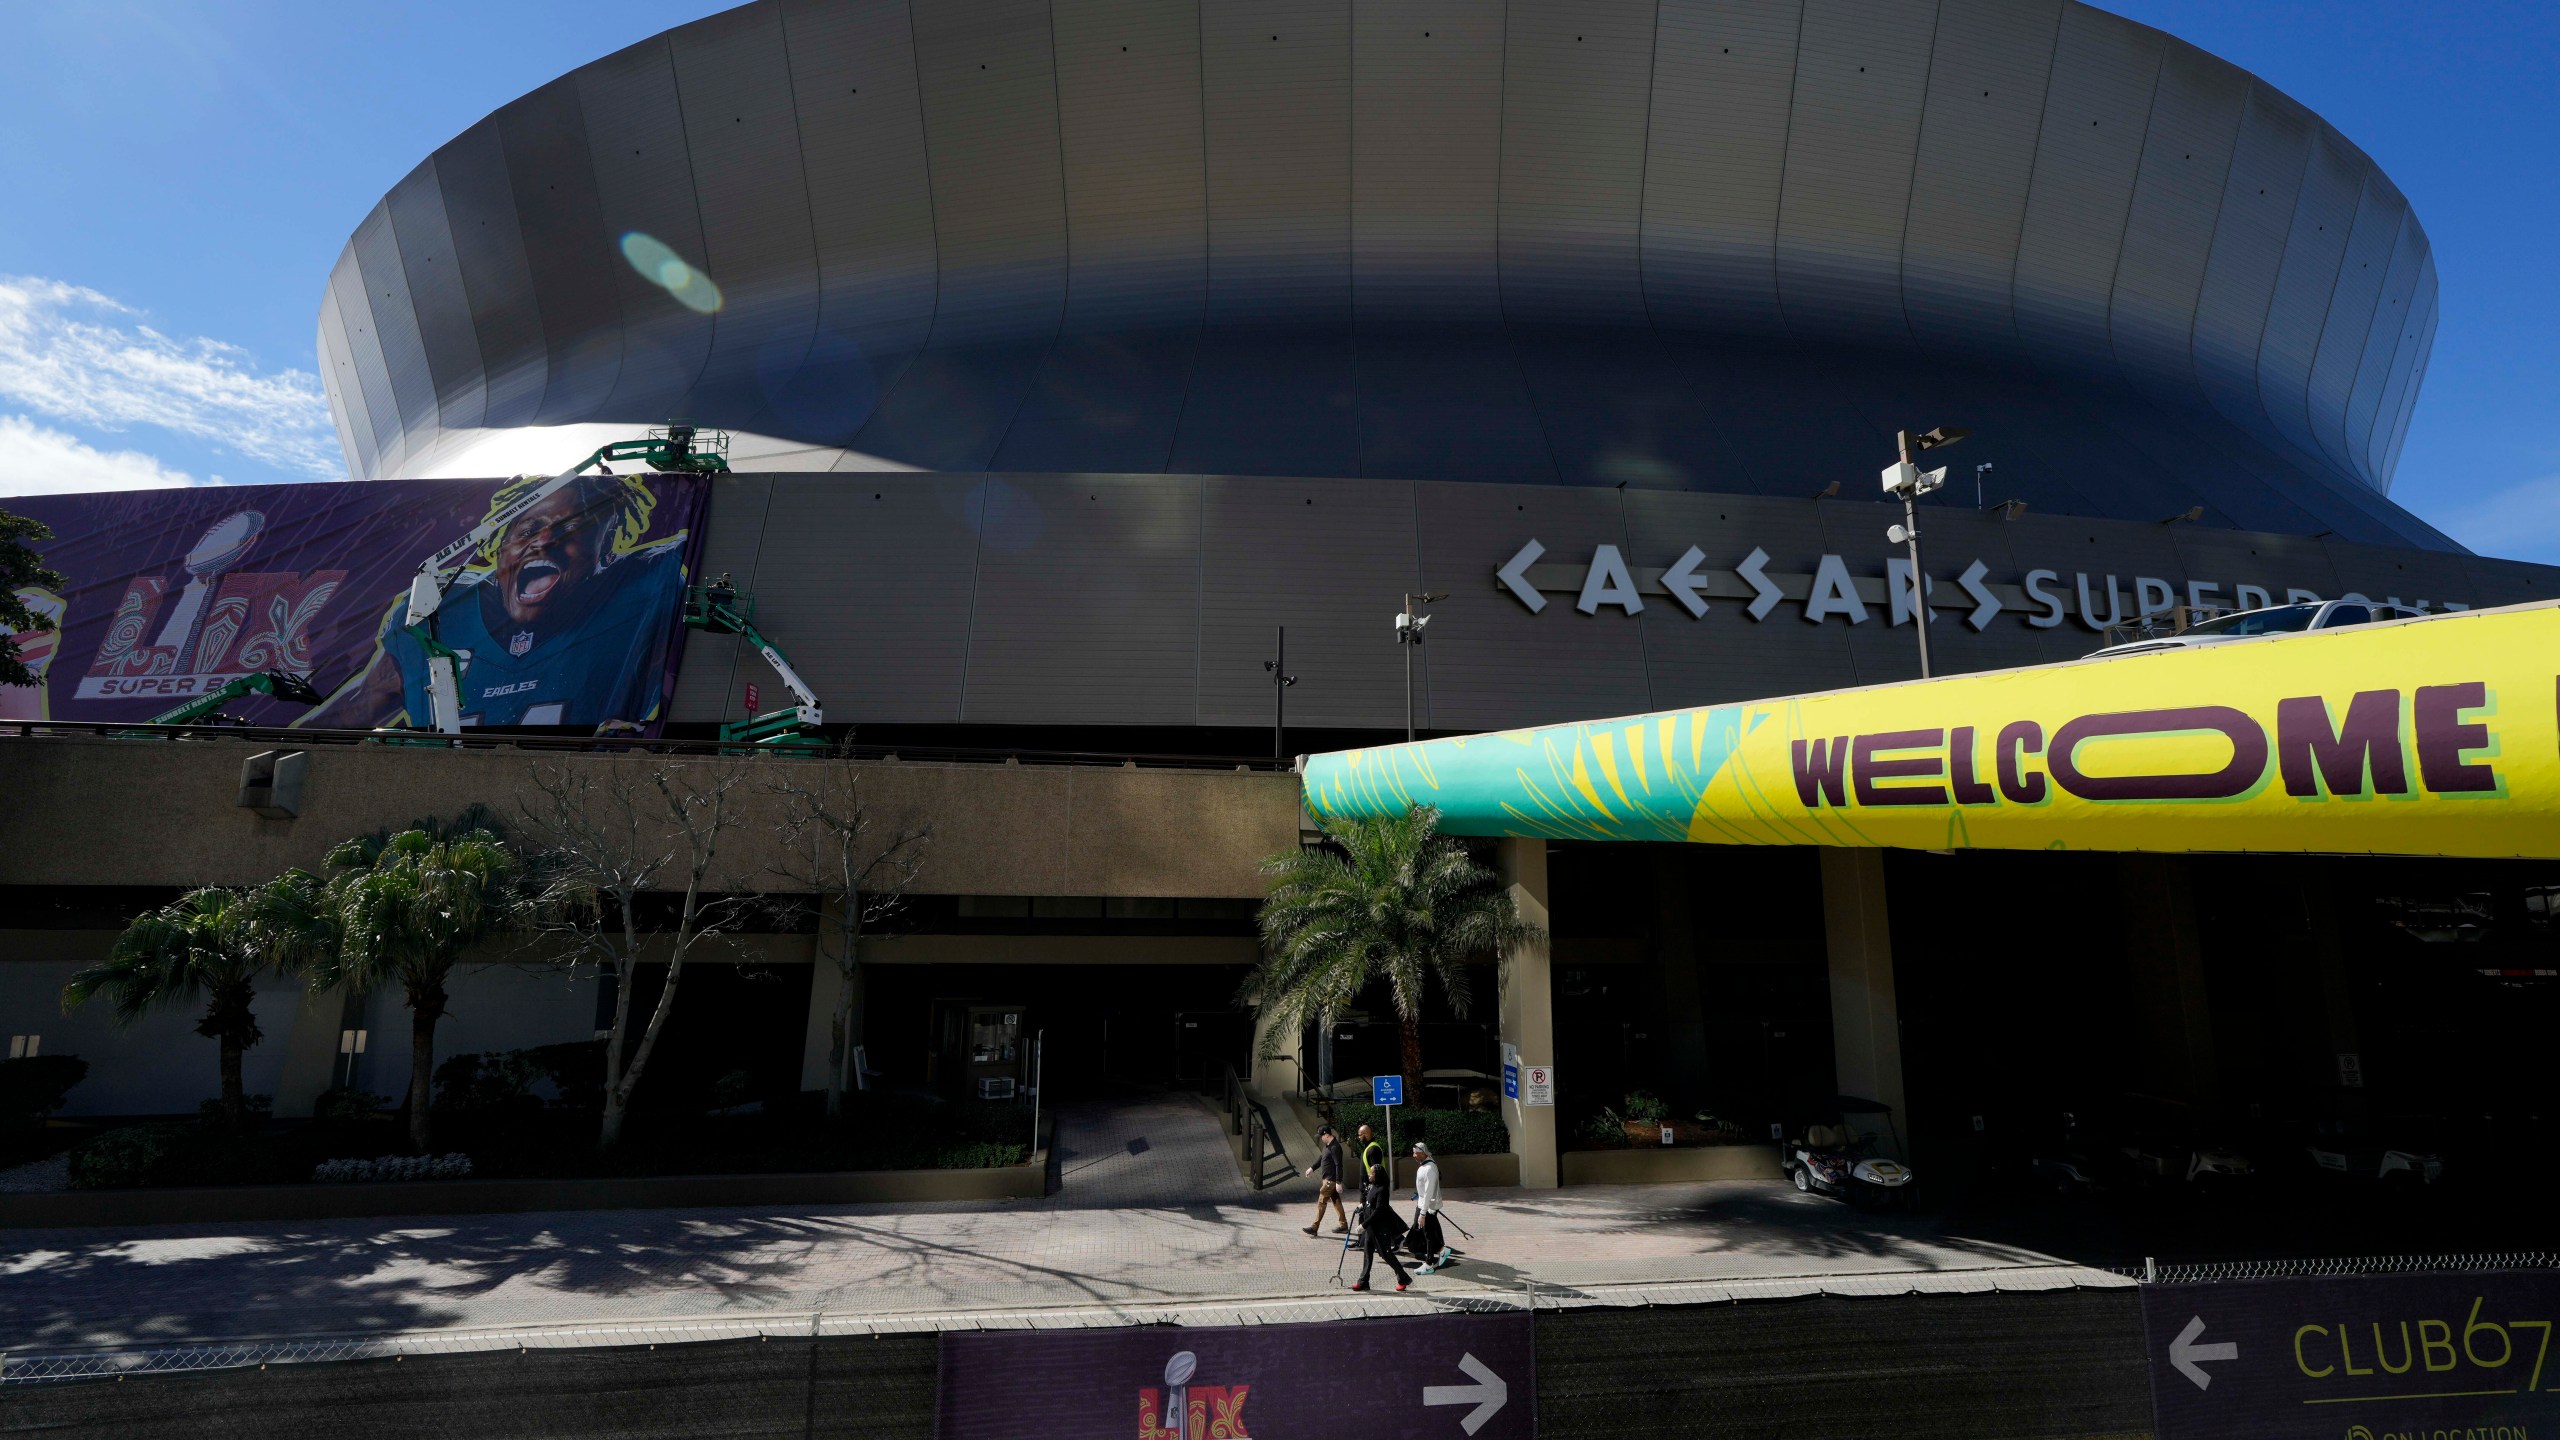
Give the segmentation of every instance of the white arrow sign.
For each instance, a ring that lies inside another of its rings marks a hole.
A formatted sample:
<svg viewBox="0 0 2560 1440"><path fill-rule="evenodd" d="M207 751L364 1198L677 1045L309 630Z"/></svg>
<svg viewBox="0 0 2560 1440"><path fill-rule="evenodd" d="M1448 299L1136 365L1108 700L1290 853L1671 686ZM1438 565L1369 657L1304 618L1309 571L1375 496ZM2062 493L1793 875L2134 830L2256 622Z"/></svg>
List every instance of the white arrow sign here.
<svg viewBox="0 0 2560 1440"><path fill-rule="evenodd" d="M1426 1386L1422 1394L1425 1407L1471 1405L1475 1406L1460 1422L1464 1433L1474 1435L1507 1401L1507 1385L1495 1372L1468 1352L1462 1356L1458 1367L1477 1384L1456 1386Z"/></svg>
<svg viewBox="0 0 2560 1440"><path fill-rule="evenodd" d="M1547 601L1527 579L1525 571L1545 552L1542 543L1532 538L1507 562L1496 571L1496 578L1535 615L1544 609Z"/></svg>
<svg viewBox="0 0 2560 1440"><path fill-rule="evenodd" d="M2208 1388L2212 1378L2198 1362L2237 1360L2238 1344L2229 1341L2206 1344L2194 1344L2207 1327L2201 1316L2194 1316L2169 1346L2170 1363L2195 1384L2200 1391Z"/></svg>

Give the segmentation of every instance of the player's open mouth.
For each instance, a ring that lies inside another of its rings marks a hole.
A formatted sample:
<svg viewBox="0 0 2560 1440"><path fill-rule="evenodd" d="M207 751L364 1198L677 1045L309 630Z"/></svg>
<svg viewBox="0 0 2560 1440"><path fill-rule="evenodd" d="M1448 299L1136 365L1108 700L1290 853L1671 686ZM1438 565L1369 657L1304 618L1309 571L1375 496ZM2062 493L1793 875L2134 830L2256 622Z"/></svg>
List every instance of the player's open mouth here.
<svg viewBox="0 0 2560 1440"><path fill-rule="evenodd" d="M515 583L516 599L530 603L540 603L558 583L562 574L560 567L546 560L534 559L525 562L518 570Z"/></svg>

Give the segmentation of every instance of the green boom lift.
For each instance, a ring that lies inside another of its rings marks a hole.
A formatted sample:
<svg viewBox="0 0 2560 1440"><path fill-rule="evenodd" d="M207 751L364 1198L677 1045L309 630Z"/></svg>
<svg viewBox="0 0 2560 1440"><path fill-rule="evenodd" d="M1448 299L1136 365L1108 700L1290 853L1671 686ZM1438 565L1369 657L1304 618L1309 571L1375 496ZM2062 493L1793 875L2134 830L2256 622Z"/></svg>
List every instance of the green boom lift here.
<svg viewBox="0 0 2560 1440"><path fill-rule="evenodd" d="M815 750L825 746L818 730L824 716L816 697L778 647L753 624L754 599L741 593L730 576L724 574L707 584L687 588L683 618L688 627L710 633L735 635L757 650L792 694L796 703L722 725L719 737L723 745L788 750Z"/></svg>
<svg viewBox="0 0 2560 1440"><path fill-rule="evenodd" d="M299 705L319 705L325 698L305 676L272 670L238 677L217 688L151 718L146 724L171 726L201 724L246 723L219 713L227 702L252 694L264 694Z"/></svg>

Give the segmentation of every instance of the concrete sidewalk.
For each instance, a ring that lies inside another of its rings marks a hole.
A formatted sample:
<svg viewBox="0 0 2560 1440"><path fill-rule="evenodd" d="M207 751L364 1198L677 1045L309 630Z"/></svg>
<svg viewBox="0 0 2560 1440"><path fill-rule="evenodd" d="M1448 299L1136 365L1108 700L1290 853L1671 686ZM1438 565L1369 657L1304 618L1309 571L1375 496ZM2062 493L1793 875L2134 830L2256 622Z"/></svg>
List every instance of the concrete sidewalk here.
<svg viewBox="0 0 2560 1440"><path fill-rule="evenodd" d="M1393 1296L1345 1297L1334 1284L1340 1241L1301 1233L1314 1206L1312 1181L1255 1194L1238 1177L1218 1121L1185 1098L1063 1110L1059 1132L1061 1188L1046 1200L775 1210L604 1211L451 1218L0 1233L0 1351L183 1345L234 1339L813 1314L847 1319L1323 1299L1393 1305ZM1450 1193L1451 1216L1473 1233L1456 1268L1418 1281L1416 1294L1450 1301L1520 1295L1526 1281L1551 1289L1841 1275L2048 1269L2060 1263L2031 1251L1944 1235L1935 1217L1865 1214L1773 1184L1731 1183Z"/></svg>

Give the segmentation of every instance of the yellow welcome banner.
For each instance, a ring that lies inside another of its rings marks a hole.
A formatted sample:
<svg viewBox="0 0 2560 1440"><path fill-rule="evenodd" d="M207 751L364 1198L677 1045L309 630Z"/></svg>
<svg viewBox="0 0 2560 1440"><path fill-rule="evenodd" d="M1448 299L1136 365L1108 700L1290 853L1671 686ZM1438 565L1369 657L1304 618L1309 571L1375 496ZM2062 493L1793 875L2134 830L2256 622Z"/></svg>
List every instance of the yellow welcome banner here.
<svg viewBox="0 0 2560 1440"><path fill-rule="evenodd" d="M2307 852L2494 857L2560 857L2560 606L2544 603L2369 626L1311 756L1305 767L1307 806L1322 818L1346 818L1434 805L1450 833L1576 839L1929 848Z"/></svg>

